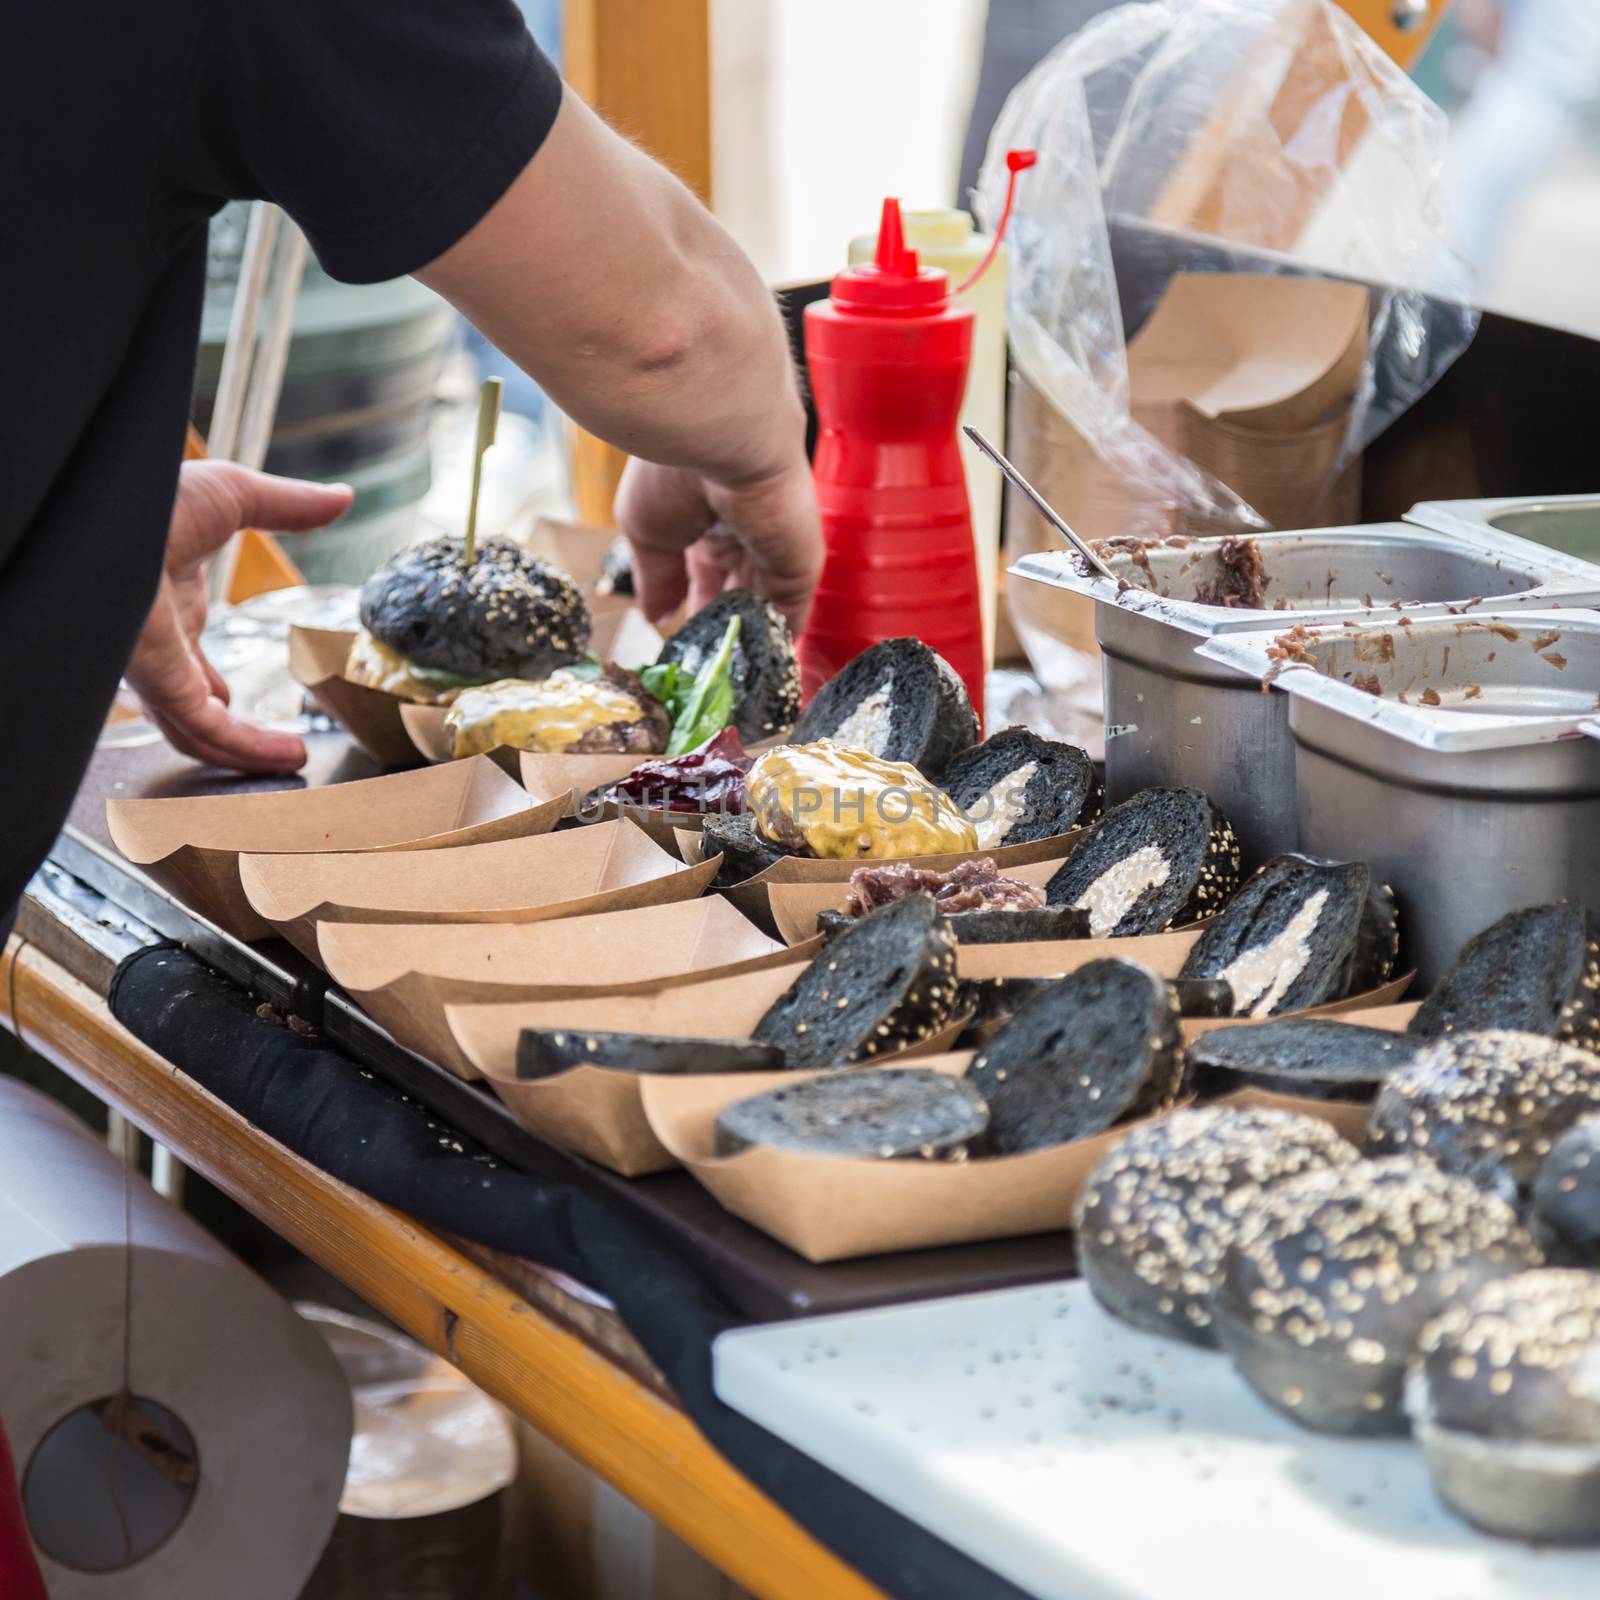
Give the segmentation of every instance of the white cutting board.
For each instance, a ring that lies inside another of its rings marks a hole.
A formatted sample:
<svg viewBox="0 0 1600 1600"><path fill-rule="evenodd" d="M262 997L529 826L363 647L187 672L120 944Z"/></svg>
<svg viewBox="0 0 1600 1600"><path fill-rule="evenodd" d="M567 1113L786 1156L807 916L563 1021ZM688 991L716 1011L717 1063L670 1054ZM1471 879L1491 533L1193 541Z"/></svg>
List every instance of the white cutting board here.
<svg viewBox="0 0 1600 1600"><path fill-rule="evenodd" d="M1544 1551L1478 1534L1444 1510L1432 1493L1420 1451L1406 1441L1350 1442L1316 1435L1281 1419L1252 1393L1224 1356L1141 1333L1109 1318L1076 1281L743 1330L722 1335L715 1347L715 1388L727 1403L1042 1600L1579 1600L1600 1597L1600 1552Z"/></svg>

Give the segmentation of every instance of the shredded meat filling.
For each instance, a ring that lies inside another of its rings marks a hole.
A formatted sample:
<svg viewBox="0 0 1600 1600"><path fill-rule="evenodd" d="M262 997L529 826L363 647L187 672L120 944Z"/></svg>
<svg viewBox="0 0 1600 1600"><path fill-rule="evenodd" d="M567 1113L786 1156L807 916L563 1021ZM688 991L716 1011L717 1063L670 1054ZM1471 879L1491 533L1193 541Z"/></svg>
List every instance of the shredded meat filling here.
<svg viewBox="0 0 1600 1600"><path fill-rule="evenodd" d="M980 857L939 872L904 864L859 868L851 875L845 908L850 915L859 916L922 891L932 895L941 912L950 915L979 910L1041 909L1047 902L1043 889L1000 874L991 857Z"/></svg>

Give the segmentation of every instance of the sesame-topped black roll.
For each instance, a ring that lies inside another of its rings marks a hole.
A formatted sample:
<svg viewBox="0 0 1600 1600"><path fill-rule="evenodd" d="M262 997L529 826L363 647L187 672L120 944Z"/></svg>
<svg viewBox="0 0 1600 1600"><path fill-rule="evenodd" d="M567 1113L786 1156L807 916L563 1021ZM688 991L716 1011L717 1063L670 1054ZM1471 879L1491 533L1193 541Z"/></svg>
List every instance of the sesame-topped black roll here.
<svg viewBox="0 0 1600 1600"><path fill-rule="evenodd" d="M1046 886L1048 902L1080 907L1090 913L1093 938L1156 933L1171 926L1199 920L1221 909L1239 882L1240 848L1229 823L1205 795L1192 788L1153 788L1142 791L1104 814Z"/></svg>
<svg viewBox="0 0 1600 1600"><path fill-rule="evenodd" d="M584 599L572 580L507 537L481 540L472 566L464 565L462 540L440 536L395 553L363 586L360 601L360 622L378 643L419 667L476 682L510 678L536 680L584 658L592 623Z"/></svg>
<svg viewBox="0 0 1600 1600"><path fill-rule="evenodd" d="M1493 1030L1437 1039L1386 1080L1369 1119L1367 1147L1370 1154L1415 1153L1492 1191L1520 1210L1529 1206L1535 1176L1557 1137L1583 1116L1600 1111L1600 1056L1540 1035Z"/></svg>
<svg viewBox="0 0 1600 1600"><path fill-rule="evenodd" d="M1495 1029L1541 1034L1600 1050L1600 932L1584 908L1563 902L1530 907L1507 914L1468 941L1414 1016L1408 1030L1427 1037Z"/></svg>
<svg viewBox="0 0 1600 1600"><path fill-rule="evenodd" d="M1183 1074L1176 996L1155 973L1135 963L1106 959L1090 962L1041 990L1005 1021L971 1061L966 1075L990 1105L990 1143L997 1154L1010 1154L1062 1144L1100 1132L1127 1118L1168 1108L1178 1100Z"/></svg>
<svg viewBox="0 0 1600 1600"><path fill-rule="evenodd" d="M753 1040L781 1048L791 1070L826 1068L870 1060L925 1041L950 1021L957 1001L956 941L930 896L918 894L876 910L830 941L763 1016L753 1031Z"/></svg>
<svg viewBox="0 0 1600 1600"><path fill-rule="evenodd" d="M1409 1063L1425 1045L1407 1034L1341 1022L1331 1018L1303 1017L1215 1029L1190 1042L1188 1058L1196 1090L1205 1098L1248 1089L1320 1099L1361 1101L1371 1099L1392 1074Z"/></svg>
<svg viewBox="0 0 1600 1600"><path fill-rule="evenodd" d="M1585 1265L1600 1267L1600 1114L1579 1119L1556 1140L1538 1170L1534 1184L1535 1216L1547 1249L1560 1251L1563 1257Z"/></svg>
<svg viewBox="0 0 1600 1600"><path fill-rule="evenodd" d="M800 676L794 642L787 621L772 604L748 589L731 589L721 594L687 620L666 642L658 655L658 664L675 664L691 678L716 652L732 617L740 618L740 627L731 649L730 676L734 692L733 722L743 740L751 744L783 734L794 722L800 705Z"/></svg>
<svg viewBox="0 0 1600 1600"><path fill-rule="evenodd" d="M1264 1108L1208 1107L1179 1111L1164 1120L1135 1129L1100 1161L1080 1196L1075 1220L1080 1268L1097 1300L1115 1315L1139 1327L1210 1347L1217 1344L1210 1303L1221 1278L1225 1251L1251 1207L1268 1187L1312 1169L1355 1162L1358 1152L1325 1121L1291 1112Z"/></svg>
<svg viewBox="0 0 1600 1600"><path fill-rule="evenodd" d="M1546 1268L1501 1278L1444 1311L1422 1335L1420 1367L1408 1388L1407 1405L1439 1495L1459 1516L1492 1533L1542 1542L1600 1543L1600 1273Z"/></svg>
<svg viewBox="0 0 1600 1600"><path fill-rule="evenodd" d="M1087 754L1075 745L1048 740L1021 726L1004 729L957 755L942 775L941 784L976 826L980 848L987 849L1047 838L1084 825L1098 812L1099 786Z"/></svg>
<svg viewBox="0 0 1600 1600"><path fill-rule="evenodd" d="M1307 1427L1335 1433L1390 1434L1406 1432L1403 1389L1406 1370L1425 1324L1441 1310L1489 1281L1540 1263L1539 1250L1505 1202L1423 1161L1400 1157L1320 1169L1274 1186L1257 1199L1226 1253L1222 1282L1213 1302L1217 1334L1248 1382L1269 1404Z"/></svg>

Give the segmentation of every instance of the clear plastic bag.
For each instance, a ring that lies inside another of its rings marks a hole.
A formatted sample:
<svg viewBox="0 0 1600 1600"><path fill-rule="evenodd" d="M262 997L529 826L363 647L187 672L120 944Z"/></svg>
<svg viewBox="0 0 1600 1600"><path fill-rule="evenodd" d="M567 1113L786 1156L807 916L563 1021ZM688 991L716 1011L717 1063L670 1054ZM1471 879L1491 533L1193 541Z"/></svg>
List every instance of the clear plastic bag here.
<svg viewBox="0 0 1600 1600"><path fill-rule="evenodd" d="M1445 244L1440 197L1445 117L1349 17L1329 0L1147 0L1106 12L1047 56L1010 96L992 132L975 202L980 218L992 224L1004 199L1006 150L1031 146L1040 160L1020 184L1010 230L1010 334L1014 363L1022 377L1124 483L1143 512L1119 532L1248 531L1268 524L1233 488L1140 425L1130 406L1126 331L1139 329L1180 270L1306 275L1357 281L1369 288L1366 352L1347 422L1319 469L1336 476L1399 414L1425 392L1469 342L1476 327L1468 269Z"/></svg>

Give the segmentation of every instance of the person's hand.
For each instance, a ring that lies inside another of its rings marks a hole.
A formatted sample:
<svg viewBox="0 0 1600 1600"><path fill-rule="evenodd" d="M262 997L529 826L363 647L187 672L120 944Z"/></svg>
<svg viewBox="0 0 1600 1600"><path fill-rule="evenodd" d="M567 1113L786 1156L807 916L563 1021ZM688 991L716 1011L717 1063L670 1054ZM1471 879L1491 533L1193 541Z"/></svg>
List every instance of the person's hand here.
<svg viewBox="0 0 1600 1600"><path fill-rule="evenodd" d="M632 546L636 592L642 609L653 622L668 618L686 597L692 614L729 587L748 587L775 603L798 633L806 618L822 566L823 550L812 478L803 452L797 450L792 460L778 471L734 485L717 483L687 471L630 458L614 502L618 524Z"/></svg>
<svg viewBox="0 0 1600 1600"><path fill-rule="evenodd" d="M329 524L349 508L353 492L345 485L330 486L271 476L224 462L195 461L183 465L169 536L160 588L125 675L139 697L151 722L178 751L204 763L249 772L290 772L302 767L307 753L299 736L254 725L228 711L228 686L199 648L207 604L205 563L238 530L249 526L276 532L302 532Z"/></svg>

